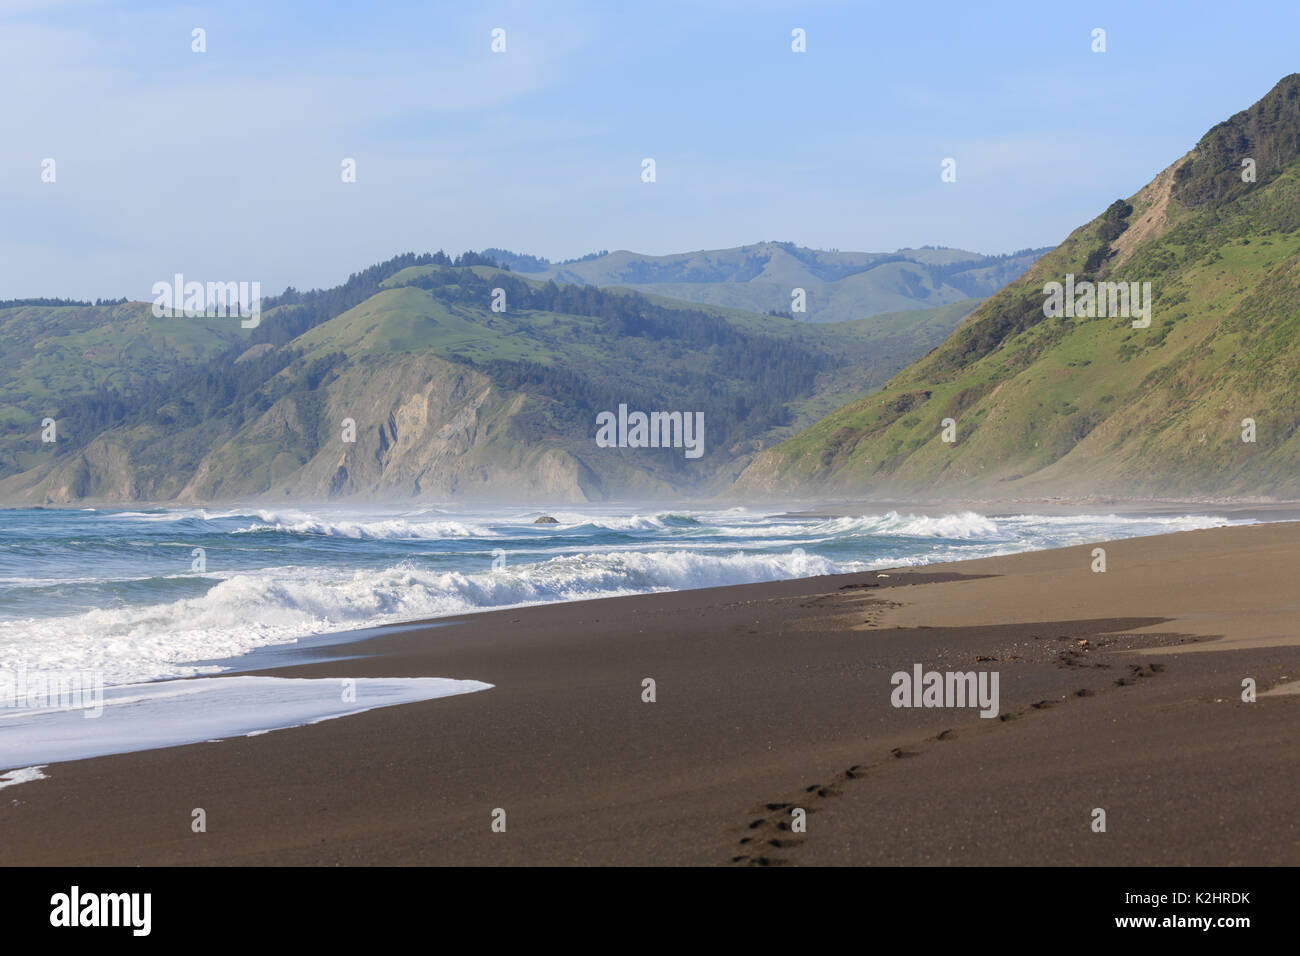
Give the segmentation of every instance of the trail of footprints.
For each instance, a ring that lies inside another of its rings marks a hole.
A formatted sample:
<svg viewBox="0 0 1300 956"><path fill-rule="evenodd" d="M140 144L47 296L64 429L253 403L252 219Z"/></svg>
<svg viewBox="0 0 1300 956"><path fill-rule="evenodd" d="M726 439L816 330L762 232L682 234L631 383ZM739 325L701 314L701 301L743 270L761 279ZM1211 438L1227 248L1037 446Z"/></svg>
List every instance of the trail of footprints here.
<svg viewBox="0 0 1300 956"><path fill-rule="evenodd" d="M754 816L747 825L744 836L738 841L738 849L729 862L736 865L763 866L789 865L792 861L779 855L776 851L792 849L802 844L806 837L792 830L792 810L799 806L810 817L819 812L823 803L840 795L846 787L865 778L871 770L896 760L919 756L929 748L918 745L919 749L893 748L887 757L868 764L854 764L835 776L829 784L815 783L805 787L802 794L793 800L768 802L751 812ZM1130 686L1163 670L1165 665L1157 663L1129 664L1129 675L1114 680L1113 687ZM1018 719L1034 712L1049 709L1066 701L1040 700L1014 712L1000 714L996 721L1003 722ZM922 743L930 744L952 740L959 735L953 729L945 729ZM1070 696L1078 698L1094 696L1096 692L1082 687Z"/></svg>

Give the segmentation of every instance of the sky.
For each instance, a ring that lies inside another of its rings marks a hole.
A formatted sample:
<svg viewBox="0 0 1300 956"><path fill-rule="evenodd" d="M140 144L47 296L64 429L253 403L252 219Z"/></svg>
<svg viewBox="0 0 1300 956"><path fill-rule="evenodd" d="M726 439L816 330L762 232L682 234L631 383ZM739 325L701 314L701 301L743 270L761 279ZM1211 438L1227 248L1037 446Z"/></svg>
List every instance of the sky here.
<svg viewBox="0 0 1300 956"><path fill-rule="evenodd" d="M450 2L288 2L165 3L146 0L0 0L0 297L152 298L151 287L179 272L196 281L260 281L263 293L337 285L353 272L402 252L502 248L561 260L608 248L660 255L780 239L815 248L881 252L927 244L996 253L1056 244L1118 197L1128 197L1191 148L1210 127L1253 103L1300 66L1300 1L1266 0L1241 4L1198 2L778 2L774 0ZM794 29L805 31L806 53L791 50ZM356 182L343 182L343 160L355 160ZM641 180L645 158L655 160L655 182ZM505 30L505 52L492 50L495 29ZM1092 50L1097 28L1105 30L1105 53ZM205 52L194 52L193 30L204 30ZM940 176L948 158L955 160L955 182Z"/></svg>

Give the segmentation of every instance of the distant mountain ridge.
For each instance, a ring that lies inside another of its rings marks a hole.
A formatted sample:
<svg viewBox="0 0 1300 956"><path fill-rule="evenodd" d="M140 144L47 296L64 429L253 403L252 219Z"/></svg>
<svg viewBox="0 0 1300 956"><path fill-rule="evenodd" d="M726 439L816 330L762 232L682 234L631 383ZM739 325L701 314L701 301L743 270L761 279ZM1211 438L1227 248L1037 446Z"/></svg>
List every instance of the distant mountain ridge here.
<svg viewBox="0 0 1300 956"><path fill-rule="evenodd" d="M1300 212L1300 73L1283 78L1261 101L1210 129L1192 149L1130 198L1117 200L976 310L940 347L898 374L880 391L838 410L804 432L756 457L736 484L742 494L779 497L794 493L928 496L1086 494L1133 496L1215 495L1300 497ZM1094 309L1063 316L1044 308L1050 283L1150 283L1154 300L1150 327Z"/></svg>
<svg viewBox="0 0 1300 956"><path fill-rule="evenodd" d="M947 248L904 249L889 254L807 249L788 242L764 242L736 248L651 256L626 251L602 252L561 263L499 249L484 250L484 254L531 278L600 286L619 286L689 301L766 313L787 313L791 310L793 289L804 289L807 310L792 317L812 322L844 321L913 308L930 308L972 298L987 298L1024 272L1046 249L1026 249L998 257Z"/></svg>

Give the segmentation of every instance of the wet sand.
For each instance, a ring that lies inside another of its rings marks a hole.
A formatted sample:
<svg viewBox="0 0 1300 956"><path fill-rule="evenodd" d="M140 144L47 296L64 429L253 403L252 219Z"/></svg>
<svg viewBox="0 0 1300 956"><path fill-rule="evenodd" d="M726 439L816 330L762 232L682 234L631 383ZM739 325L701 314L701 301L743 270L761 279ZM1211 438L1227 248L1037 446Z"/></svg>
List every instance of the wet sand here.
<svg viewBox="0 0 1300 956"><path fill-rule="evenodd" d="M595 601L480 614L253 658L267 675L306 677L453 677L490 682L493 690L385 709L258 736L51 765L45 778L0 792L0 841L8 864L806 865L811 864L1300 864L1300 693L1287 693L1300 679L1300 522L1179 533L1105 544L1107 572L1093 573L1093 545L927 567ZM988 720L970 708L895 708L890 676L918 664L937 671L998 671L1000 716ZM207 833L190 832L193 809L206 810ZM1248 676L1262 694L1254 704L1240 700ZM806 810L806 832L791 830L794 808ZM656 702L642 701L645 678L655 680ZM1098 807L1107 813L1104 834L1091 828ZM505 810L505 833L491 828L497 808Z"/></svg>

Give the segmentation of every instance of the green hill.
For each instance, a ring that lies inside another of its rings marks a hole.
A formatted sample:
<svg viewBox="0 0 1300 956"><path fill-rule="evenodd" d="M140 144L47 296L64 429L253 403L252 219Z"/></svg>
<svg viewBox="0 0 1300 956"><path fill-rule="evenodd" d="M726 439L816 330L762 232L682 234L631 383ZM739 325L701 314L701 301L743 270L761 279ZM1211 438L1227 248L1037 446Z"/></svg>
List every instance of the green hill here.
<svg viewBox="0 0 1300 956"><path fill-rule="evenodd" d="M835 407L876 387L909 361L938 344L977 303L969 301L839 323L813 324L612 288L559 284L522 277L472 253L453 261L440 254L402 256L358 273L336 289L303 293L292 290L264 302L260 324L245 331L236 320L153 319L147 306L0 309L12 342L38 338L42 345L7 367L2 393L14 396L0 441L10 454L0 462L0 498L21 502L125 501L314 500L352 496L573 500L620 496L661 497L726 488L758 451L799 431ZM705 455L693 461L678 449L597 448L595 415L624 403L632 410L705 412ZM59 421L59 441L50 446L39 441L39 421L47 415ZM96 342L119 347L90 361L81 357Z"/></svg>
<svg viewBox="0 0 1300 956"><path fill-rule="evenodd" d="M165 382L177 369L205 361L249 339L238 320L223 318L193 318L180 321L153 317L150 304L125 302L108 305L0 302L0 442L0 477L38 465L50 450L39 442L40 421L67 413L75 405L84 410L87 427L95 427L93 408L104 409L117 394L137 389L150 382Z"/></svg>
<svg viewBox="0 0 1300 956"><path fill-rule="evenodd" d="M1253 106L1212 128L1194 148L1132 197L1118 201L1032 265L1025 275L985 302L935 351L892 378L882 390L836 411L800 434L758 456L736 485L749 495L784 495L796 490L853 494L942 495L956 491L1002 497L1051 494L1300 496L1300 405L1295 384L1300 377L1300 75L1291 75ZM1046 287L1069 276L1077 282L1151 283L1151 325L1137 329L1128 317L1045 315ZM943 442L943 420L955 423L956 442ZM1244 419L1255 422L1256 441L1243 441ZM1254 160L1254 181L1243 176L1246 159Z"/></svg>

